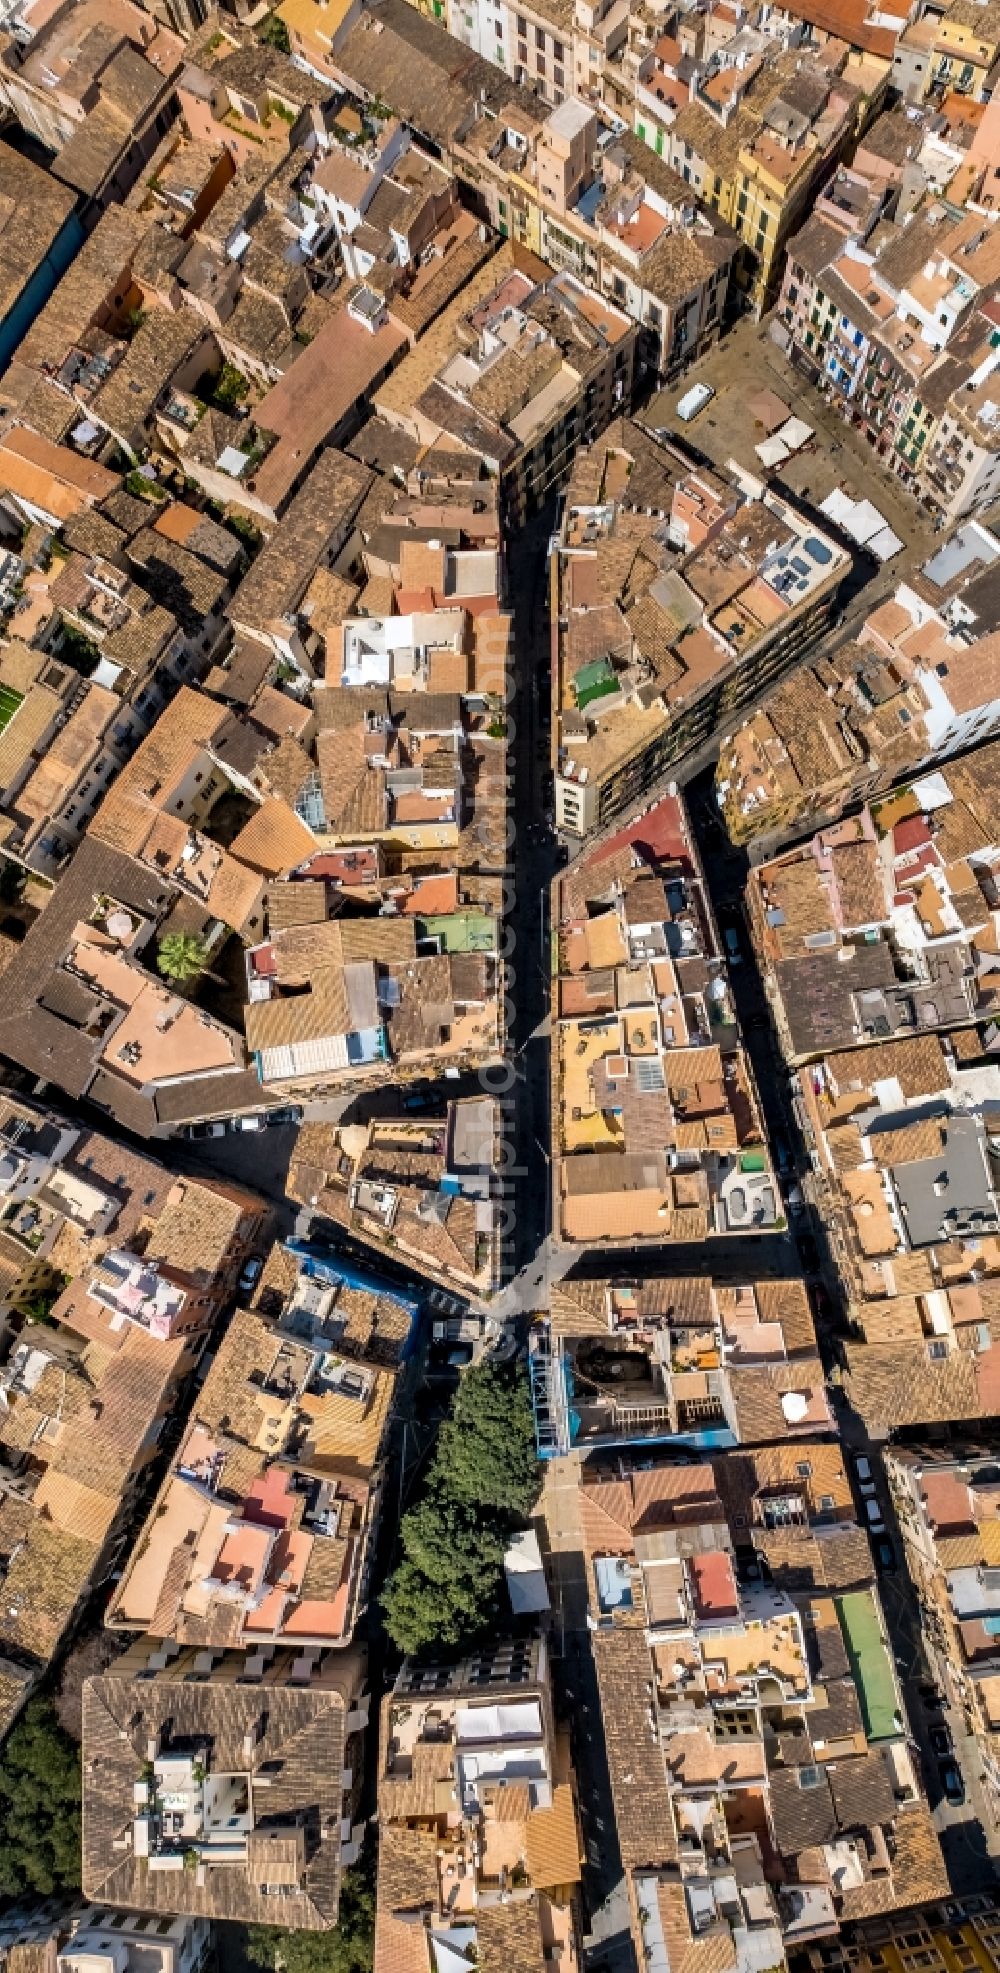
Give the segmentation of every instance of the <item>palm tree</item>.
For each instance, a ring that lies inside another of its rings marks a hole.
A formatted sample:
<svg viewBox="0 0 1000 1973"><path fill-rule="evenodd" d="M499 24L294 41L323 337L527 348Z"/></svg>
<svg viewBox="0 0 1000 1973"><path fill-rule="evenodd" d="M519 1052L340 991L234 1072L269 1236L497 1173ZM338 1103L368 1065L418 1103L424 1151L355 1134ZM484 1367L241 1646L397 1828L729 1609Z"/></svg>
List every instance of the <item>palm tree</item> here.
<svg viewBox="0 0 1000 1973"><path fill-rule="evenodd" d="M205 942L198 934L174 932L165 934L158 946L157 966L161 975L178 985L188 985L207 970L208 952Z"/></svg>

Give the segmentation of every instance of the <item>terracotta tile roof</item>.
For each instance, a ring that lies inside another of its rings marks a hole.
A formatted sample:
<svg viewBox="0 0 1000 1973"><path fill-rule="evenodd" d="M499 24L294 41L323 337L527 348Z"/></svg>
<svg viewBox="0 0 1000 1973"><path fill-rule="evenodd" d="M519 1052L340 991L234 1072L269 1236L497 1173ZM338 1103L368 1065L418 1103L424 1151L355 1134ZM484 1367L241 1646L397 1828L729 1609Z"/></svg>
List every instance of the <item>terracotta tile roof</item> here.
<svg viewBox="0 0 1000 1973"><path fill-rule="evenodd" d="M617 1628L593 1634L592 1645L597 1674L610 1775L622 1861L626 1869L672 1864L676 1859L676 1848L662 1752L649 1733L647 1687L650 1675L649 1649L642 1629Z"/></svg>
<svg viewBox="0 0 1000 1973"><path fill-rule="evenodd" d="M275 797L264 801L232 841L230 848L232 856L271 877L283 876L316 851L316 841L312 833L287 802Z"/></svg>
<svg viewBox="0 0 1000 1973"><path fill-rule="evenodd" d="M833 1053L827 1057L827 1065L840 1091L871 1088L873 1081L898 1079L904 1096L909 1100L918 1096L935 1094L947 1088L949 1081L942 1042L935 1036L925 1035L877 1043L865 1048Z"/></svg>
<svg viewBox="0 0 1000 1973"><path fill-rule="evenodd" d="M123 1673L88 1680L83 1701L84 1778L83 1875L85 1894L109 1904L269 1924L274 1918L301 1929L326 1929L336 1921L340 1879L341 1776L346 1752L345 1717L359 1669L351 1654L334 1654L323 1662L322 1681L300 1688L276 1681L265 1690L237 1683L234 1676L193 1684L166 1677L142 1682ZM134 1786L142 1775L149 1739L163 1733L169 1745L170 1731L210 1742L214 1769L225 1774L267 1769L266 1816L275 1823L306 1822L305 1863L300 1880L275 1903L239 1864L202 1873L153 1872L133 1852Z"/></svg>
<svg viewBox="0 0 1000 1973"><path fill-rule="evenodd" d="M533 1899L509 1904L479 1904L476 1914L478 1963L485 1973L544 1973L547 1963L541 1930L538 1902Z"/></svg>
<svg viewBox="0 0 1000 1973"><path fill-rule="evenodd" d="M849 1398L873 1432L881 1436L903 1426L975 1419L982 1415L977 1376L978 1357L963 1349L953 1350L943 1361L929 1360L925 1342L886 1342L845 1345L849 1371L845 1380Z"/></svg>
<svg viewBox="0 0 1000 1973"><path fill-rule="evenodd" d="M579 1882L582 1862L581 1840L571 1785L562 1784L555 1786L551 1807L534 1810L528 1815L526 1825L526 1860L529 1877L535 1890L553 1890Z"/></svg>
<svg viewBox="0 0 1000 1973"><path fill-rule="evenodd" d="M835 846L831 853L834 876L840 899L843 924L847 929L883 922L887 911L887 900L881 866L874 843L863 840Z"/></svg>

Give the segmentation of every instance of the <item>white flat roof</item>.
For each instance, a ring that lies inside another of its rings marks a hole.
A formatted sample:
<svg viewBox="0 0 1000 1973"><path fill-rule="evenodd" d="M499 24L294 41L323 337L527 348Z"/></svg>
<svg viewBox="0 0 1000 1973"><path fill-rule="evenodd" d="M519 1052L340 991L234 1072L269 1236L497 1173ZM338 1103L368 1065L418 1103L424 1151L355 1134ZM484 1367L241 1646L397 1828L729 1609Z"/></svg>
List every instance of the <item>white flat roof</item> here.
<svg viewBox="0 0 1000 1973"><path fill-rule="evenodd" d="M569 97L549 114L545 126L568 139L585 129L594 116L594 111L576 97Z"/></svg>

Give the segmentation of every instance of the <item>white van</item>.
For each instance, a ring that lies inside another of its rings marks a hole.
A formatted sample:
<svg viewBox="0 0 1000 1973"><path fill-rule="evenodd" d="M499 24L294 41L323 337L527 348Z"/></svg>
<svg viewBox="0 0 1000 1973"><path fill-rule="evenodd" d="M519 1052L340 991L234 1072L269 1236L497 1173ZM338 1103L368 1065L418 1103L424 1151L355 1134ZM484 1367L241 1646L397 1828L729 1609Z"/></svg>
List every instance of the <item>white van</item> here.
<svg viewBox="0 0 1000 1973"><path fill-rule="evenodd" d="M713 388L703 383L693 386L679 401L677 407L677 417L684 422L689 422L695 418L711 400L715 394Z"/></svg>

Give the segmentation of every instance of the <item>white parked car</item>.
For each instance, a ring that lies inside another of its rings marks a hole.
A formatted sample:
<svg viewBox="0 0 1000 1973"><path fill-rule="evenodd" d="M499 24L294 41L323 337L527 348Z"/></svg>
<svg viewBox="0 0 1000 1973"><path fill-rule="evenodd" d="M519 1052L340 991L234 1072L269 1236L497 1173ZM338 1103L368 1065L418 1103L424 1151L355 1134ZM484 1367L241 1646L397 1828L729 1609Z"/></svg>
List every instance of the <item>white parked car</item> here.
<svg viewBox="0 0 1000 1973"><path fill-rule="evenodd" d="M715 393L712 387L703 383L692 386L680 399L677 406L677 416L683 422L689 422L696 418L712 399Z"/></svg>

